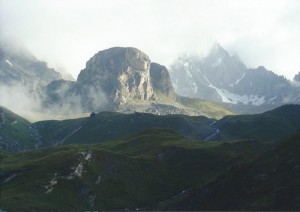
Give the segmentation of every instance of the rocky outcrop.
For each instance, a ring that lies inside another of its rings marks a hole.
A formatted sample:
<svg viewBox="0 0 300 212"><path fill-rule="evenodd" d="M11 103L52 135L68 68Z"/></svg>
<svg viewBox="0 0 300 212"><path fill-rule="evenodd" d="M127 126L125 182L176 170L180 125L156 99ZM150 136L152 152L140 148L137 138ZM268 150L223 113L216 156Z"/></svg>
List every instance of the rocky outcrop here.
<svg viewBox="0 0 300 212"><path fill-rule="evenodd" d="M78 77L76 87L77 92L84 96L88 96L88 91L92 90L100 94L100 93L104 94L108 101L109 102L115 103L115 105L123 105L130 99L151 100L155 100L155 95L150 80L150 61L148 56L144 53L135 48L129 48L115 47L96 53L86 64L86 68L82 70Z"/></svg>
<svg viewBox="0 0 300 212"><path fill-rule="evenodd" d="M170 98L175 100L176 99L176 95L174 91L174 90L169 73L166 67L156 63L151 63L150 68L150 75L152 86L154 90L160 92L166 96Z"/></svg>

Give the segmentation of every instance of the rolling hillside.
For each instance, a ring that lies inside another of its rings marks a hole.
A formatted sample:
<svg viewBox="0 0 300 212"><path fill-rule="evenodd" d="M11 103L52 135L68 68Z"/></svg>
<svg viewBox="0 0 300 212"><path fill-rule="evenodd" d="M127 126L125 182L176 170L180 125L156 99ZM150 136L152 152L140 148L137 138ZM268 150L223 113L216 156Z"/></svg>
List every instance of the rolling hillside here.
<svg viewBox="0 0 300 212"><path fill-rule="evenodd" d="M203 143L205 142L195 143L169 130L149 130L142 133L120 140L116 140L94 145L68 145L55 148L43 149L15 154L7 153L1 154L1 209L8 210L123 210L127 208L132 211L137 208L149 210L158 207L162 207L178 201L190 193L195 185L205 185L235 164L239 164L249 157L253 157L263 151L270 144L257 142L242 142L245 148L241 148L241 142L229 144L217 142Z"/></svg>
<svg viewBox="0 0 300 212"><path fill-rule="evenodd" d="M168 210L236 210L241 211L245 210L262 211L298 211L300 207L299 195L300 191L299 181L300 173L300 130L298 133L278 143L267 151L260 154L256 157L252 158L246 162L233 167L217 178L217 179L203 187L196 189L187 197L175 206L168 207Z"/></svg>
<svg viewBox="0 0 300 212"><path fill-rule="evenodd" d="M300 105L287 105L265 113L253 115L245 115L227 116L220 120L210 119L203 116L169 115L157 115L145 113L124 114L113 112L101 112L93 117L74 119L59 121L56 120L31 123L4 108L5 123L0 128L1 141L0 139L1 148L10 152L27 150L44 147L51 147L66 144L90 144L99 143L110 140L122 138L141 132L147 129L172 129L181 135L194 141L229 141L251 139L266 140L277 141L284 138L300 129Z"/></svg>
<svg viewBox="0 0 300 212"><path fill-rule="evenodd" d="M97 143L126 136L140 132L146 129L161 128L172 129L182 135L195 140L200 140L205 138L209 134L214 131L208 125L214 121L203 116L193 117L181 115L172 115L160 116L146 113L124 114L112 112L102 112L91 118L60 121L44 121L33 124L33 127L38 130L41 137L41 141L44 146L49 146L61 144L80 143L84 144L93 143Z"/></svg>
<svg viewBox="0 0 300 212"><path fill-rule="evenodd" d="M33 138L36 136L36 132L33 130L31 130L31 124L30 122L14 113L3 107L0 107L1 112L0 137L0 148L5 149L5 150L14 152L15 151L23 151L28 150L34 148L36 144L36 140Z"/></svg>

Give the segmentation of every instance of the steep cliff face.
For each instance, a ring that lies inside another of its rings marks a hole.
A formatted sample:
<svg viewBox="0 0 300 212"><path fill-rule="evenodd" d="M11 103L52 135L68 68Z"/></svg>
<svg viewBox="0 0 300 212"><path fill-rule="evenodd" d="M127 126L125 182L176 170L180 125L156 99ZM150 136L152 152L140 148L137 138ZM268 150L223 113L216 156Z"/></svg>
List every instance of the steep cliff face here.
<svg viewBox="0 0 300 212"><path fill-rule="evenodd" d="M53 81L54 80L58 80L62 78L60 74L53 69L48 67L46 62L41 61L35 58L31 53L24 50L15 51L8 48L4 48L0 47L0 81L2 86L13 86L17 85L28 88L32 88L36 85L41 85L43 86Z"/></svg>
<svg viewBox="0 0 300 212"><path fill-rule="evenodd" d="M176 99L176 95L174 91L174 90L169 73L166 67L156 63L151 63L150 68L150 75L152 86L154 90L160 92L168 97L172 99Z"/></svg>
<svg viewBox="0 0 300 212"><path fill-rule="evenodd" d="M104 94L109 102L115 103L118 105L122 105L126 103L128 99L153 100L156 98L150 81L150 61L147 55L135 48L129 48L115 47L97 53L86 63L86 67L79 75L77 81L77 90L84 97L86 93L92 89L96 92Z"/></svg>

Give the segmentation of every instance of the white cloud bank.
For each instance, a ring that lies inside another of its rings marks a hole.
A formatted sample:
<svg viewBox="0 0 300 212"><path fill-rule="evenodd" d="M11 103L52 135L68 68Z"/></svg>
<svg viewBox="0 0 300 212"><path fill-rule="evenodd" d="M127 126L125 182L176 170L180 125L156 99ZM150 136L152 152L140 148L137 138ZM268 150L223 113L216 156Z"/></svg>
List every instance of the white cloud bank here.
<svg viewBox="0 0 300 212"><path fill-rule="evenodd" d="M115 46L134 46L148 54L153 61L168 65L181 53L203 53L208 49L212 42L217 41L232 53L236 53L250 67L261 65L291 79L300 69L300 1L293 0L162 0L49 0L0 0L0 38L4 41L22 44L40 59L46 60L50 66L57 68L63 67L76 78L79 73L85 66L85 62L97 52L104 49Z"/></svg>

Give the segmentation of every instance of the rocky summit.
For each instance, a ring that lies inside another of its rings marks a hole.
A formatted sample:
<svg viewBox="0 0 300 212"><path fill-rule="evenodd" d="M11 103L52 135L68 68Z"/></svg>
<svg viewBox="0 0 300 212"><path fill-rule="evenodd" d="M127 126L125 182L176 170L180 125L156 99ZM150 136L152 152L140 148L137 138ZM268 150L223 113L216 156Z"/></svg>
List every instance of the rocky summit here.
<svg viewBox="0 0 300 212"><path fill-rule="evenodd" d="M79 74L77 82L78 86L83 87L86 85L91 89L105 93L107 100L111 102L121 105L125 104L128 99L153 100L156 98L150 81L150 62L149 58L146 54L135 48L129 48L115 47L96 53L86 64L86 68ZM83 93L87 91L83 91Z"/></svg>
<svg viewBox="0 0 300 212"><path fill-rule="evenodd" d="M9 87L17 86L21 86L25 88L33 89L37 84L42 86L47 84L54 80L57 80L62 78L61 74L57 72L53 69L48 67L47 62L41 61L34 57L31 53L26 50L13 50L10 48L0 46L0 80L1 86L11 86Z"/></svg>
<svg viewBox="0 0 300 212"><path fill-rule="evenodd" d="M56 108L56 111L64 111L87 112L95 111L97 112L105 110L127 113L143 112L163 115L166 114L206 115L210 117L222 117L226 114L232 114L228 110L217 105L211 105L205 102L183 99L175 93L168 71L166 67L156 63L151 63L149 58L146 54L135 48L129 47L114 47L96 53L86 64L86 68L81 71L76 82L70 82L62 80L55 81L46 86L45 93L46 99L44 102L47 107Z"/></svg>
<svg viewBox="0 0 300 212"><path fill-rule="evenodd" d="M48 68L46 63L38 60L28 52L16 53L5 49L5 51L0 48L0 83L0 87L5 85L6 102L1 101L2 105L10 108L14 107L18 113L19 107L17 107L11 99L9 93L20 93L22 97L29 101L25 101L30 112L37 113L37 118L41 114L45 113L56 118L61 116L104 111L114 111L126 113L144 112L162 115L167 114L204 115L209 117L220 118L226 115L233 113L225 108L216 104L197 99L187 98L183 98L175 93L170 77L169 73L166 67L156 63L152 63L147 55L138 49L131 47L115 47L100 51L87 61L86 66L80 73L76 81L68 81L63 79L59 73L52 69ZM31 114L22 114L33 120L42 120L36 118Z"/></svg>
<svg viewBox="0 0 300 212"><path fill-rule="evenodd" d="M172 99L176 99L176 95L177 96L174 90L170 76L168 71L166 67L161 65L157 63L151 63L150 68L150 73L151 81L153 88L156 92L160 92L166 96Z"/></svg>
<svg viewBox="0 0 300 212"><path fill-rule="evenodd" d="M180 57L171 65L170 74L176 93L185 96L204 99L225 105L238 113L254 113L266 111L288 103L300 104L299 87L295 86L288 80L282 76L280 76L262 66L255 68L247 68L245 64L236 56L230 54L218 44L215 44L207 56L201 58L197 56L184 56ZM294 80L297 85L297 75Z"/></svg>

